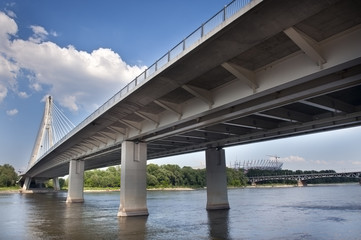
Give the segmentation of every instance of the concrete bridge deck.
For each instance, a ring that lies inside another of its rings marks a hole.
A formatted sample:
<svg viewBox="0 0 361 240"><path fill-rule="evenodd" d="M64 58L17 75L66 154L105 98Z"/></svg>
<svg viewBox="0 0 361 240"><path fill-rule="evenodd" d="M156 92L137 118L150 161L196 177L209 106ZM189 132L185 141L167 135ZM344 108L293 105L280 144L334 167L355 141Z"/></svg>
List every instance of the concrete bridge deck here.
<svg viewBox="0 0 361 240"><path fill-rule="evenodd" d="M361 49L359 43L361 39L360 1L289 1L267 0L265 1L253 1L166 64L141 82L133 83L127 88L134 88L125 94L121 91L74 129L66 138L59 142L28 171L26 175L44 177L63 176L69 172L68 164L70 159L85 160L85 169L108 166L120 163L121 143L125 140L147 143L147 159L151 159L204 150L210 147L222 147L360 125L361 109Z"/></svg>
<svg viewBox="0 0 361 240"><path fill-rule="evenodd" d="M349 127L361 125L361 2L356 0L318 0L289 1L285 0L254 0L237 11L233 11L233 2L160 59L145 72L113 97L38 159L23 176L31 178L52 178L85 170L119 164L129 157L136 161L140 161L198 151L215 149L219 150L224 147ZM212 25L217 19L221 19L219 24ZM221 153L216 159L223 159Z"/></svg>

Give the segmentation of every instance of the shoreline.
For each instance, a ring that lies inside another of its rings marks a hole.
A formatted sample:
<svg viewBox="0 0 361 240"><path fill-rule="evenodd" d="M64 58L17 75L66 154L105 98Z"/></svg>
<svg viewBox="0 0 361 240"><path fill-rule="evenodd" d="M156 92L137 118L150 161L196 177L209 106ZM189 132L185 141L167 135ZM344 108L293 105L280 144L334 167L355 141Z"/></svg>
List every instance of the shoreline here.
<svg viewBox="0 0 361 240"><path fill-rule="evenodd" d="M17 189L4 189L0 190L0 194L24 193L42 193L57 192L57 191L52 190L54 189L35 189L24 191L21 188ZM236 187L227 187L227 189L240 189L251 188L249 189L258 188L290 188L299 187L299 186L292 184L293 185L281 184L274 184L272 185L261 185L251 186L251 185ZM206 187L202 188L179 187L174 187L172 188L148 188L145 190L150 191L193 191L206 189ZM308 184L307 186L311 187L320 186L332 186L355 185L359 185L359 183L355 182L351 182L347 183L337 183L315 184ZM84 189L84 192L94 193L99 192L120 192L120 189ZM63 189L59 191L58 192L67 191L67 189Z"/></svg>

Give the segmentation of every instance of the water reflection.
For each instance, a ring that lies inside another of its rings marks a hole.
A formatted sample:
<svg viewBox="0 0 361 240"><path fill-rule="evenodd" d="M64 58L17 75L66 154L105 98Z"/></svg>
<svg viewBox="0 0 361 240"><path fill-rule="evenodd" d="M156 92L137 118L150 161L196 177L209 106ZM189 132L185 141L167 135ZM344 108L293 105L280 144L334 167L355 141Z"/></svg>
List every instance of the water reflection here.
<svg viewBox="0 0 361 240"><path fill-rule="evenodd" d="M144 217L128 217L118 218L117 215L120 199L119 193L85 193L85 202L77 204L65 204L66 193L38 194L26 194L0 195L0 239L74 239L78 240L87 239L212 239L341 239L361 239L360 219L361 207L361 188L357 185L338 187L317 187L278 189L235 189L229 191L231 210L221 210L205 211L206 196L205 191L177 192L169 192L155 191L148 194L148 207L151 215Z"/></svg>
<svg viewBox="0 0 361 240"><path fill-rule="evenodd" d="M209 237L213 239L229 239L229 210L211 210L207 211L208 218L209 232Z"/></svg>
<svg viewBox="0 0 361 240"><path fill-rule="evenodd" d="M131 239L129 240L135 239L137 240L142 239L146 239L146 232L147 234L146 228L146 224L148 217L149 216L134 216L132 217L119 217L118 219L119 233L119 239Z"/></svg>
<svg viewBox="0 0 361 240"><path fill-rule="evenodd" d="M59 219L63 221L61 224L63 227L63 232L65 236L65 239L84 239L84 235L83 230L84 230L89 233L94 229L84 229L84 225L87 225L84 221L84 213L83 203L63 203L64 209L64 215L62 219Z"/></svg>

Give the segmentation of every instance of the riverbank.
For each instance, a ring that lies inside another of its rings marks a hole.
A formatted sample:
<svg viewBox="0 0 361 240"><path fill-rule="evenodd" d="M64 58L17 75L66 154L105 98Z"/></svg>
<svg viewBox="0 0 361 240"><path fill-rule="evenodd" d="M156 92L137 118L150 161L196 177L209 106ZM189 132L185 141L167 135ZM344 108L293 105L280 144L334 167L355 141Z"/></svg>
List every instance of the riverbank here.
<svg viewBox="0 0 361 240"><path fill-rule="evenodd" d="M35 193L54 192L54 190L52 189L39 189L29 190L24 192L21 188L16 188L12 187L10 188L0 188L0 194L21 193ZM252 186L251 185L236 187L228 187L228 189L232 189L253 188L289 188L300 187L294 184L286 185L288 184L262 184L264 185L260 185ZM206 187L202 188L178 187L171 187L169 188L147 188L147 191L192 191L197 190L206 189ZM84 192L93 192L91 193L100 192L120 192L120 188L84 188ZM339 183L317 184L308 184L307 186L311 187L314 186L333 186L354 185L358 185L360 184L355 182L352 182L348 183ZM63 189L59 191L67 191L67 187Z"/></svg>
<svg viewBox="0 0 361 240"><path fill-rule="evenodd" d="M18 192L22 189L21 188L15 187L0 187L0 194L16 193L20 193Z"/></svg>

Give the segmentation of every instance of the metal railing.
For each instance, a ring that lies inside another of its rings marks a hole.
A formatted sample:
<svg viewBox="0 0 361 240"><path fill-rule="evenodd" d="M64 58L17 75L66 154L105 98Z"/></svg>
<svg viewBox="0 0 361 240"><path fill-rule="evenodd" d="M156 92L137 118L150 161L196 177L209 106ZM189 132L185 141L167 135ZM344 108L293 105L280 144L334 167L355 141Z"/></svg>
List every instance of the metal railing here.
<svg viewBox="0 0 361 240"><path fill-rule="evenodd" d="M71 135L78 131L88 124L126 96L128 94L137 86L147 80L159 70L177 57L186 50L202 39L205 36L211 32L225 21L231 17L245 6L253 0L234 0L226 6L198 28L185 38L178 44L161 57L153 64L140 74L106 102L79 124L70 132L66 135L60 140L51 148L45 153L41 156L37 162L44 156L55 148Z"/></svg>

